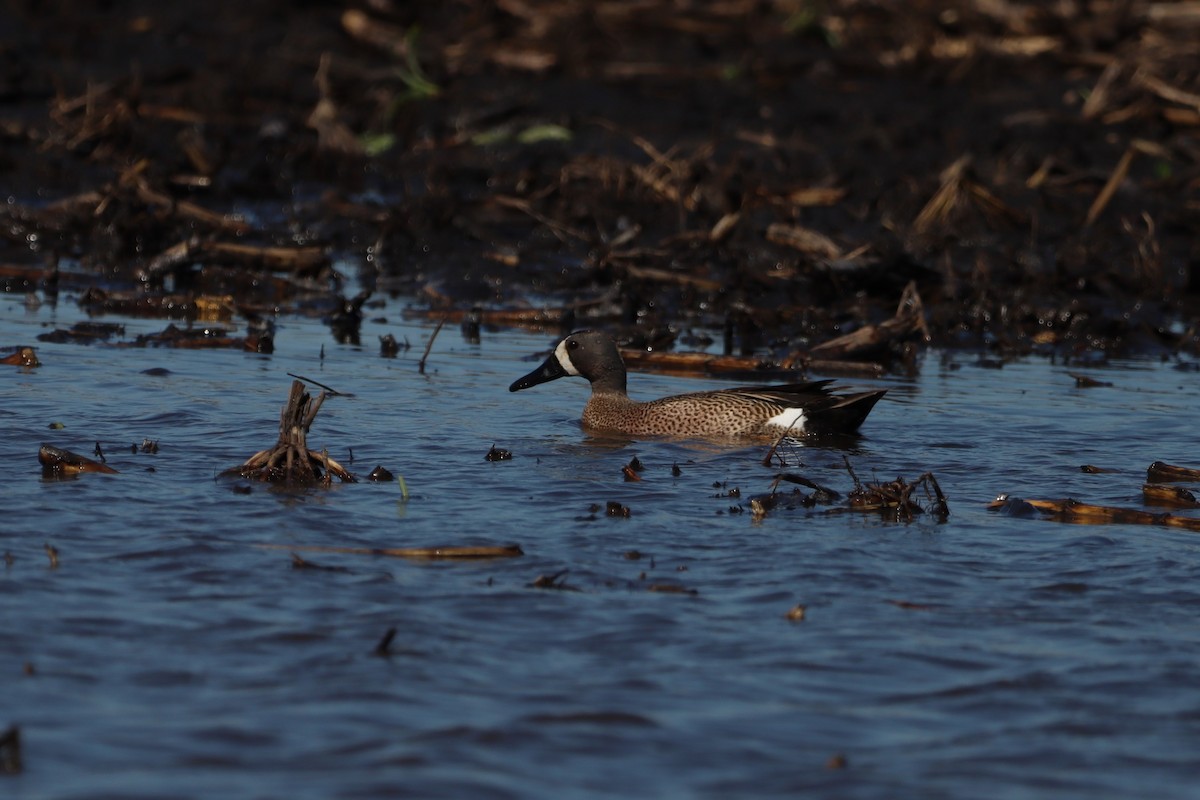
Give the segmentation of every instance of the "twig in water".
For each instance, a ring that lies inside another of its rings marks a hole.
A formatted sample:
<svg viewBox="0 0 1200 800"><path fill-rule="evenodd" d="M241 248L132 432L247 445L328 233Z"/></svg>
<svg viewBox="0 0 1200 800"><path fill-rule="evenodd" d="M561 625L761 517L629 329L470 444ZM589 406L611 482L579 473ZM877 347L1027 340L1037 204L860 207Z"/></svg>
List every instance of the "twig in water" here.
<svg viewBox="0 0 1200 800"><path fill-rule="evenodd" d="M936 497L936 503L932 507L932 513L943 518L947 517L950 514L947 499L932 472L927 472L918 479L918 482L926 482L925 490L928 498L930 484Z"/></svg>
<svg viewBox="0 0 1200 800"><path fill-rule="evenodd" d="M795 424L803 419L803 414L797 416L776 440L762 461L763 466L769 467L771 463L771 459L775 456L778 448L785 438L787 438ZM780 466L786 466L781 456L780 458Z"/></svg>
<svg viewBox="0 0 1200 800"><path fill-rule="evenodd" d="M853 469L847 456L843 455L844 462L848 473L854 482L856 488L861 487L861 484L856 474Z"/></svg>
<svg viewBox="0 0 1200 800"><path fill-rule="evenodd" d="M373 651L375 655L385 657L390 655L389 648L397 632L396 627L391 627L385 633Z"/></svg>
<svg viewBox="0 0 1200 800"><path fill-rule="evenodd" d="M424 375L426 361L436 338L442 327L446 321L446 316L442 316L430 337L423 354L419 362L419 374Z"/></svg>
<svg viewBox="0 0 1200 800"><path fill-rule="evenodd" d="M288 372L287 375L295 379L300 380L318 387L325 391L327 393L332 396L338 396L344 394L326 385L306 377Z"/></svg>

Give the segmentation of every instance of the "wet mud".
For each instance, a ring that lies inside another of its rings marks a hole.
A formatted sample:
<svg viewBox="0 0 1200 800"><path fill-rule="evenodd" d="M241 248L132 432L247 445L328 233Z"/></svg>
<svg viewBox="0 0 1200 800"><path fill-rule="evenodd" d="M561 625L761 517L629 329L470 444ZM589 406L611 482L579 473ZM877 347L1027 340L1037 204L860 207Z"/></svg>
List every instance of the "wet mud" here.
<svg viewBox="0 0 1200 800"><path fill-rule="evenodd" d="M902 369L923 343L1096 360L1111 354L1200 352L1200 17L1191 3L1101 2L630 2L283 3L276 0L193 5L128 2L93 6L14 0L0 23L0 166L7 200L0 210L0 283L30 302L79 302L97 317L112 312L224 324L225 344L270 337L269 320L282 311L326 316L343 342L386 296L417 298L413 312L469 324L608 328L633 349L696 351L715 343L767 366L863 330L870 346L838 357Z"/></svg>

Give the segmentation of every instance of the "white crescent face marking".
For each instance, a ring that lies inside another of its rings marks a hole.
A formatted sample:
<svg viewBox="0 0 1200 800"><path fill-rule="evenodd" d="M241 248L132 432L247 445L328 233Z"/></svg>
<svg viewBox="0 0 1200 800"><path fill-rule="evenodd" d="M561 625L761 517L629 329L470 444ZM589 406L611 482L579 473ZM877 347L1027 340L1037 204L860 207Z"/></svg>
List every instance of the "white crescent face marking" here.
<svg viewBox="0 0 1200 800"><path fill-rule="evenodd" d="M767 426L783 429L789 429L793 432L798 433L804 431L806 417L802 408L787 408L767 421Z"/></svg>
<svg viewBox="0 0 1200 800"><path fill-rule="evenodd" d="M565 339L556 346L555 355L560 365L569 376L579 376L580 372L574 366L568 354Z"/></svg>

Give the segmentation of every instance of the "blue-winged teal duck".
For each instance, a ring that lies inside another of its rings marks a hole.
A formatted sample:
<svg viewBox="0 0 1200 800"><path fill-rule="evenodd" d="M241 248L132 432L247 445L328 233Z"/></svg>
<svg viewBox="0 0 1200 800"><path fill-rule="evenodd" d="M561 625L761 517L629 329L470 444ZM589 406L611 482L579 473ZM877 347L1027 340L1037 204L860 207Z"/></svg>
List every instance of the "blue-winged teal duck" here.
<svg viewBox="0 0 1200 800"><path fill-rule="evenodd" d="M640 403L627 397L627 371L613 338L599 331L577 331L564 338L541 366L509 386L513 392L566 376L580 376L591 382L591 395L582 413L582 426L595 432L634 436L651 436L705 438L776 437L787 431L796 436L805 433L850 433L857 429L886 390L877 390L845 395L833 395L828 380L784 385L728 388L678 395Z"/></svg>

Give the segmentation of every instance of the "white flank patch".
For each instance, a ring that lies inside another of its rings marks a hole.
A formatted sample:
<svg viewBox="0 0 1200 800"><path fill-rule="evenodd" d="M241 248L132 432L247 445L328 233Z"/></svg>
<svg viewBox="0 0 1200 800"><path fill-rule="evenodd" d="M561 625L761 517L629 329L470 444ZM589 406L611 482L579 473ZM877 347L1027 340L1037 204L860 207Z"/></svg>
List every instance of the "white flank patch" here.
<svg viewBox="0 0 1200 800"><path fill-rule="evenodd" d="M574 366L567 352L566 345L566 339L558 344L555 350L555 355L560 365L569 376L580 376L579 372Z"/></svg>
<svg viewBox="0 0 1200 800"><path fill-rule="evenodd" d="M803 409L799 408L786 408L781 412L768 420L767 425L773 427L777 427L781 429L790 429L794 433L803 432L806 418Z"/></svg>

